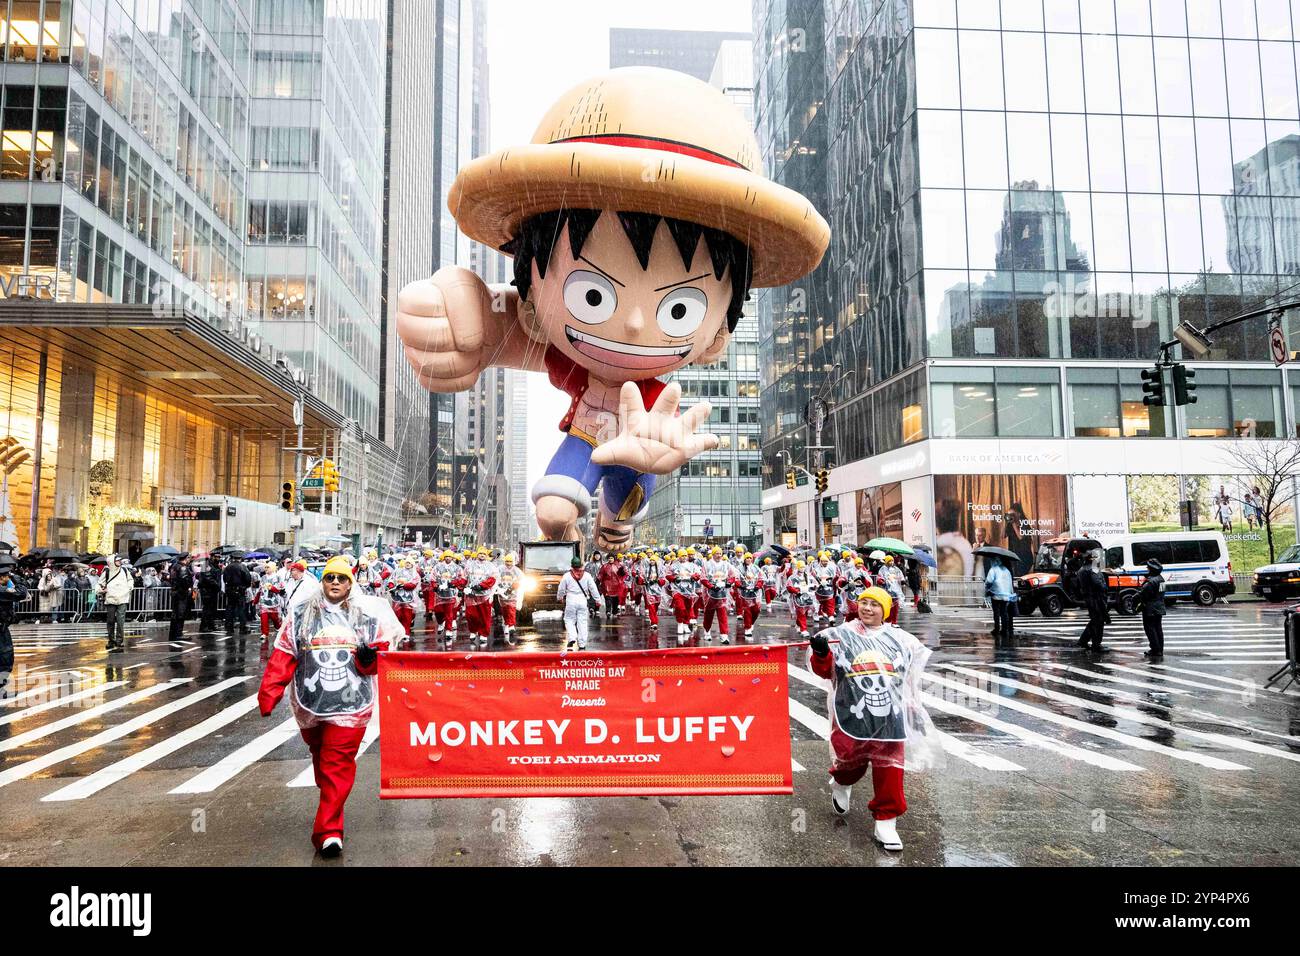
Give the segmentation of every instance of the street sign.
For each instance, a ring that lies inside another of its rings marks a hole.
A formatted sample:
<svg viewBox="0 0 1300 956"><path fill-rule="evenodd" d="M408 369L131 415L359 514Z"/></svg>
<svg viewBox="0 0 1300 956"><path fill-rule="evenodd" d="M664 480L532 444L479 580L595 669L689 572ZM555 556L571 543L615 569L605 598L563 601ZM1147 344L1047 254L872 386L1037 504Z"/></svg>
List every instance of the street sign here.
<svg viewBox="0 0 1300 956"><path fill-rule="evenodd" d="M1275 326L1270 331L1270 348L1273 361L1276 367L1286 363L1289 358L1289 351L1286 344L1285 336L1281 328Z"/></svg>
<svg viewBox="0 0 1300 956"><path fill-rule="evenodd" d="M321 476L304 478L299 484L299 488L323 488L325 479Z"/></svg>
<svg viewBox="0 0 1300 956"><path fill-rule="evenodd" d="M834 519L839 517L840 511L838 499L832 498L827 498L822 500L822 515L824 519Z"/></svg>

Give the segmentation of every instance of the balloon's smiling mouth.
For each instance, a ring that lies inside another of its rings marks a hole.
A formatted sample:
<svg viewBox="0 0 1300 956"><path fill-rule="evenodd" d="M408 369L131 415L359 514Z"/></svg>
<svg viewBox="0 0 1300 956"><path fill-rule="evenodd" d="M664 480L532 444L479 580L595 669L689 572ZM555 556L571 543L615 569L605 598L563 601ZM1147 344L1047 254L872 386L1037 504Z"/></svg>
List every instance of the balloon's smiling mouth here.
<svg viewBox="0 0 1300 956"><path fill-rule="evenodd" d="M643 346L609 340L578 331L566 325L564 329L567 338L575 350L586 356L611 366L643 371L673 365L690 355L691 346Z"/></svg>

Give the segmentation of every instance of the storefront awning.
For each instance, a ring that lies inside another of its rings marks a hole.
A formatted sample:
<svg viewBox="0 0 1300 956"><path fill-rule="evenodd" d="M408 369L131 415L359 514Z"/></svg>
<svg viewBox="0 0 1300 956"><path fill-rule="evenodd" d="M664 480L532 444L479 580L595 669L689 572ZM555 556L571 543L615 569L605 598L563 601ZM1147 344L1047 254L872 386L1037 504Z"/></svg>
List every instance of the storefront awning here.
<svg viewBox="0 0 1300 956"><path fill-rule="evenodd" d="M173 403L237 429L277 432L294 428L292 409L295 397L303 391L286 365L267 359L268 350L255 348L187 311L142 305L63 303L17 299L0 300L0 342L39 352L59 349L65 363L73 360L88 367L110 368L124 379ZM344 428L348 420L311 394L304 394L304 427L311 432Z"/></svg>

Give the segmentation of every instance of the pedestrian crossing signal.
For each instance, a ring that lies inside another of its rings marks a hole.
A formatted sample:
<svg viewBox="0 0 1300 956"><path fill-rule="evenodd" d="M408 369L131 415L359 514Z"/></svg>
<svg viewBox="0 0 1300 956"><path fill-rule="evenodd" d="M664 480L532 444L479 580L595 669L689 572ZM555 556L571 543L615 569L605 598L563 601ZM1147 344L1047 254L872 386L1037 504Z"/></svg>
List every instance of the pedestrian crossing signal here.
<svg viewBox="0 0 1300 956"><path fill-rule="evenodd" d="M1143 404L1147 406L1161 406L1165 405L1164 392L1163 368L1157 365L1153 368L1141 370L1143 396Z"/></svg>
<svg viewBox="0 0 1300 956"><path fill-rule="evenodd" d="M797 479L796 471L792 468L785 473L785 481L787 489L796 489Z"/></svg>
<svg viewBox="0 0 1300 956"><path fill-rule="evenodd" d="M295 481L285 481L282 485L282 490L280 503L280 507L285 511L292 512L295 510Z"/></svg>
<svg viewBox="0 0 1300 956"><path fill-rule="evenodd" d="M829 473L827 468L820 468L816 474L816 489L819 494L827 492L829 481Z"/></svg>

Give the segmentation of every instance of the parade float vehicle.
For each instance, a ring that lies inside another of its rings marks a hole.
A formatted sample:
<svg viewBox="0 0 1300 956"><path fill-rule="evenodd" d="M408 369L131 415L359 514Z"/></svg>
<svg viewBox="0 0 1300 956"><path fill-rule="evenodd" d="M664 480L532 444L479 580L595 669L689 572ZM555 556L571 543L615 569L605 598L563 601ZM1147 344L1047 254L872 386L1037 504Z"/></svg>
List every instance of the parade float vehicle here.
<svg viewBox="0 0 1300 956"><path fill-rule="evenodd" d="M518 622L522 627L531 624L535 611L563 611L563 604L558 597L558 586L562 575L570 570L572 557L582 557L580 542L564 541L537 541L520 543L518 565L524 576L522 605L518 612Z"/></svg>

